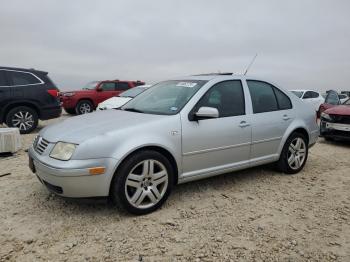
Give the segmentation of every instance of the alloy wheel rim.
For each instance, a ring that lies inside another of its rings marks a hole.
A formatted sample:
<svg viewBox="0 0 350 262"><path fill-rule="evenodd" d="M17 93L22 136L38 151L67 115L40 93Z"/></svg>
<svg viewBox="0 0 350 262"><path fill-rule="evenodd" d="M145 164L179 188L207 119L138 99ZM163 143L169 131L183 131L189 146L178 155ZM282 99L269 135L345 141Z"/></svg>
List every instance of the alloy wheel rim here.
<svg viewBox="0 0 350 262"><path fill-rule="evenodd" d="M288 151L288 164L290 167L291 168L295 170L300 168L303 164L305 162L306 154L306 147L305 143L303 139L299 137L297 137L290 143Z"/></svg>
<svg viewBox="0 0 350 262"><path fill-rule="evenodd" d="M135 165L127 176L125 184L125 194L128 201L134 207L142 209L149 208L155 205L162 199L166 192L168 184L168 173L164 165L160 162L156 160L147 159Z"/></svg>
<svg viewBox="0 0 350 262"><path fill-rule="evenodd" d="M30 112L26 111L20 111L16 113L15 113L12 119L12 122L13 126L19 128L19 130L25 131L28 130L33 127L34 123L33 115Z"/></svg>
<svg viewBox="0 0 350 262"><path fill-rule="evenodd" d="M89 113L91 112L91 108L89 104L85 103L84 103L80 105L80 112L83 114Z"/></svg>

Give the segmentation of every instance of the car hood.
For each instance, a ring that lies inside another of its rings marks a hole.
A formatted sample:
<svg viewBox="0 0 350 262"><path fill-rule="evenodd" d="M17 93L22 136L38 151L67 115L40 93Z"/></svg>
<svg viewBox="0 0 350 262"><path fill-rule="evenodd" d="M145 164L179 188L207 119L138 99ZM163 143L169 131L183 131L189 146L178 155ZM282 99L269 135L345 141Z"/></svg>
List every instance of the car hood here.
<svg viewBox="0 0 350 262"><path fill-rule="evenodd" d="M117 133L125 129L129 131L141 126L150 124L153 122L161 121L168 118L168 116L147 114L117 110L108 110L104 111L98 111L93 113L81 115L69 118L61 122L53 124L43 129L40 133L40 135L50 142L56 143L56 142L60 141L79 144L91 138L99 136L108 136L113 133ZM131 131L129 135L133 135Z"/></svg>
<svg viewBox="0 0 350 262"><path fill-rule="evenodd" d="M95 90L73 90L75 91L70 91L60 92L62 96L63 95L65 94L63 93L68 93L83 94L91 94L95 93Z"/></svg>
<svg viewBox="0 0 350 262"><path fill-rule="evenodd" d="M99 104L99 107L103 108L106 107L107 109L114 108L118 108L122 106L132 99L133 98L127 97L113 97L106 100Z"/></svg>
<svg viewBox="0 0 350 262"><path fill-rule="evenodd" d="M350 115L350 105L338 105L340 106L335 106L330 108L325 111L325 113L335 115Z"/></svg>

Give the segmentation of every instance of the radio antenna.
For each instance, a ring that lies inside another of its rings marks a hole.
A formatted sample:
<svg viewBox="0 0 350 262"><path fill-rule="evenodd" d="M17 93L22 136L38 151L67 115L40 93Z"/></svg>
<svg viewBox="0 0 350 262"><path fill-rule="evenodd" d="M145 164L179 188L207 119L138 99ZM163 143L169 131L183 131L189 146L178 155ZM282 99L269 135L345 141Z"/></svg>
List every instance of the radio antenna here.
<svg viewBox="0 0 350 262"><path fill-rule="evenodd" d="M250 68L254 62L258 54L256 53L252 60L245 71L244 74L245 76L247 74Z"/></svg>

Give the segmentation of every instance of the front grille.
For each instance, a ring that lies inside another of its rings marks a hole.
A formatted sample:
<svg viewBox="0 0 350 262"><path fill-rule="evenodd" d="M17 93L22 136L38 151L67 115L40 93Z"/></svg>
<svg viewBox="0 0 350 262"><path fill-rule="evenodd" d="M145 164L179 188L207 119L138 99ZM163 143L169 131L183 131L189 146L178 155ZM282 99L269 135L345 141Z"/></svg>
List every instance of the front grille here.
<svg viewBox="0 0 350 262"><path fill-rule="evenodd" d="M48 146L49 144L49 142L41 137L39 136L37 136L34 141L33 146L36 152L40 154L44 153L44 152Z"/></svg>
<svg viewBox="0 0 350 262"><path fill-rule="evenodd" d="M333 121L333 122L338 123L346 124L350 124L350 116L336 115L330 115Z"/></svg>

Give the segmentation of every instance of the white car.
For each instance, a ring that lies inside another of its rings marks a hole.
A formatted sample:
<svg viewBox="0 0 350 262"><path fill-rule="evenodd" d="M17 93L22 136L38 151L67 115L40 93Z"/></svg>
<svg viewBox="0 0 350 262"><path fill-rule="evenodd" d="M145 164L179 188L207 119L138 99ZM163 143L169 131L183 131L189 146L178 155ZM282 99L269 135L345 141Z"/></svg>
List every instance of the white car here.
<svg viewBox="0 0 350 262"><path fill-rule="evenodd" d="M114 109L118 108L122 106L135 97L149 88L152 85L142 85L130 89L118 95L108 99L98 104L97 110L101 110Z"/></svg>
<svg viewBox="0 0 350 262"><path fill-rule="evenodd" d="M338 94L339 99L341 104L342 104L350 98L345 94Z"/></svg>
<svg viewBox="0 0 350 262"><path fill-rule="evenodd" d="M325 101L323 97L319 92L311 90L291 90L292 94L293 92L294 94L305 102L311 105L315 110L316 111L318 111L321 104Z"/></svg>

